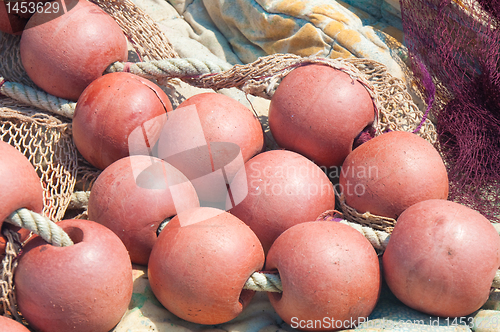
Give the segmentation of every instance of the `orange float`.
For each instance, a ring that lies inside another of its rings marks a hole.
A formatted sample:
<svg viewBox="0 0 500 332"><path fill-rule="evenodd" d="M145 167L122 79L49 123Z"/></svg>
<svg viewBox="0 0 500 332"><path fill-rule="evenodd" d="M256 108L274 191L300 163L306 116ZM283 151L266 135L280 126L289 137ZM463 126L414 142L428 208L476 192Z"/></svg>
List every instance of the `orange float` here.
<svg viewBox="0 0 500 332"><path fill-rule="evenodd" d="M345 202L360 213L368 212L377 215L396 219L405 209L418 202L430 199L447 199L449 188L447 170L439 153L431 143L413 133L400 131L393 131L381 135L365 143L357 148L345 159L340 174L338 191L345 196Z"/></svg>
<svg viewBox="0 0 500 332"><path fill-rule="evenodd" d="M131 150L136 144L144 147L140 154L148 155L159 136L164 123L167 118L166 113L172 110L171 102L160 87L148 80L129 73L120 72L107 74L97 79L88 86L79 98L72 121L73 139L78 150L87 161L99 169L103 169L119 159L129 156ZM134 132L141 134L133 140L130 135Z"/></svg>
<svg viewBox="0 0 500 332"><path fill-rule="evenodd" d="M366 321L378 301L381 287L381 276L377 254L368 240L354 228L340 223L328 221L303 222L290 228L281 234L273 244L266 258L265 270L270 272L275 271L279 273L283 289L283 293L268 293L272 305L280 317L293 328L308 331L329 331L354 329L357 324Z"/></svg>
<svg viewBox="0 0 500 332"><path fill-rule="evenodd" d="M111 231L102 225L86 220L64 220L58 223L75 244L67 247L55 247L39 237L31 239L23 249L14 278L18 308L31 327L38 331L108 332L119 322L126 311L131 300L133 283L131 262L127 251L120 239Z"/></svg>
<svg viewBox="0 0 500 332"><path fill-rule="evenodd" d="M148 276L152 290L157 298L170 312L183 319L194 323L211 325L224 323L238 316L249 303L255 292L243 289L248 278L256 271L261 270L264 264L264 253L257 237L242 221L225 211L207 207L203 207L182 212L172 219L161 232L150 256L148 267Z"/></svg>
<svg viewBox="0 0 500 332"><path fill-rule="evenodd" d="M102 172L93 184L88 205L88 213L89 219L99 223L112 230L123 242L128 250L133 263L147 265L150 253L157 238L158 227L166 219L174 217L178 212L199 206L199 201L194 187L182 173L164 161L153 157L137 155L120 159L109 166Z"/></svg>
<svg viewBox="0 0 500 332"><path fill-rule="evenodd" d="M22 35L20 44L21 60L26 72L36 85L48 93L58 97L76 101L85 88L93 81L102 76L108 66L117 61L126 61L128 57L128 48L126 38L118 24L98 6L86 0L76 0L76 5L72 3L73 8L63 15L59 12L48 14L44 12L34 14L28 22ZM62 11L64 7L61 0L57 0L58 8ZM73 2L66 0L67 4Z"/></svg>
<svg viewBox="0 0 500 332"><path fill-rule="evenodd" d="M241 201L229 211L245 222L256 234L259 238L266 253L276 238L287 229L296 224L314 220L322 213L335 208L335 195L332 184L322 169L305 157L295 152L283 150L271 150L260 154L249 160L237 174L231 184L231 195L233 201Z"/></svg>
<svg viewBox="0 0 500 332"><path fill-rule="evenodd" d="M181 103L175 111L178 115L167 120L165 127L158 141L158 157L165 160L181 171L191 180L197 191L201 201L209 202L208 205L224 209L227 193L227 187L236 173L249 159L263 150L264 146L264 139L262 127L257 117L245 106L233 98L217 93L202 93L193 96Z"/></svg>
<svg viewBox="0 0 500 332"><path fill-rule="evenodd" d="M500 263L500 237L491 223L478 212L458 203L445 200L432 199L416 203L404 211L399 217L382 258L385 279L389 287L399 300L412 308L431 315L446 317L460 317L469 315L479 309L488 300L492 283Z"/></svg>
<svg viewBox="0 0 500 332"><path fill-rule="evenodd" d="M12 213L21 208L26 208L35 212L41 213L43 209L43 189L38 174L28 159L17 149L4 141L0 141L0 189L0 228L3 224L3 221ZM23 242L28 237L30 232L24 229L15 228L10 225L4 225L3 227L10 227L17 230ZM2 236L0 239L0 256L5 252L6 239Z"/></svg>
<svg viewBox="0 0 500 332"><path fill-rule="evenodd" d="M16 321L5 316L0 316L0 332L31 332L24 325Z"/></svg>
<svg viewBox="0 0 500 332"><path fill-rule="evenodd" d="M312 160L318 165L328 167L340 167L347 156L354 148L362 142L359 138L363 135L370 135L371 128L376 116L372 98L366 88L358 81L341 71L325 65L312 64L296 68L283 79L271 100L269 111L269 125L274 138L280 147L300 153Z"/></svg>

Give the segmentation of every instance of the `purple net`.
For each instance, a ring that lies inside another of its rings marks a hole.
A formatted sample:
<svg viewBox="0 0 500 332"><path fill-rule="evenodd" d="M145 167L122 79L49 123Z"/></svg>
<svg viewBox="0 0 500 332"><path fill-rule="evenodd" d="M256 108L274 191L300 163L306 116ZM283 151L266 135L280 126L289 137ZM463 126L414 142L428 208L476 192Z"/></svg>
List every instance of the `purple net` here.
<svg viewBox="0 0 500 332"><path fill-rule="evenodd" d="M428 101L436 98L431 107L437 122L438 146L448 167L450 183L450 199L469 206L477 210L494 222L500 221L500 36L500 0L400 0L401 5L405 42L411 55L409 61L418 88Z"/></svg>

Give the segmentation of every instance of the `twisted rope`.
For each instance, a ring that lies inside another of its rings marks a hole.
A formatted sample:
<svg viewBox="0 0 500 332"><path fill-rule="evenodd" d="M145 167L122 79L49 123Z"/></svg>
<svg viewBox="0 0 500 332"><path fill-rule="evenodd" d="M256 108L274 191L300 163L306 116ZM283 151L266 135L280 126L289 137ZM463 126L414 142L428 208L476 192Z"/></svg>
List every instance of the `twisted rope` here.
<svg viewBox="0 0 500 332"><path fill-rule="evenodd" d="M72 241L63 229L49 219L39 214L24 208L16 211L9 216L5 221L19 227L25 228L38 235L48 242L56 246L66 246L73 245ZM256 291L275 292L282 292L282 286L280 277L277 273L254 272L244 285L244 289ZM351 226L365 236L375 249L382 251L386 249L388 243L390 238L390 234L386 232L371 229L370 227L364 226L346 220L342 220L338 222ZM74 200L83 204L88 204L88 197L91 192L76 192L72 197L72 201ZM493 288L500 288L500 269L496 274L492 284ZM494 225L497 231L500 231L500 225Z"/></svg>
<svg viewBox="0 0 500 332"><path fill-rule="evenodd" d="M219 73L230 69L232 66L223 66L208 60L202 60L191 58L171 58L173 59L154 60L146 62L130 63L125 63L117 62L108 67L107 72L127 72L150 79L170 78L179 77L190 77Z"/></svg>
<svg viewBox="0 0 500 332"><path fill-rule="evenodd" d="M281 280L278 274L269 273L263 272L254 272L246 282L243 289L256 291L275 292L281 292L283 291L282 287Z"/></svg>
<svg viewBox="0 0 500 332"><path fill-rule="evenodd" d="M361 233L372 245L376 249L381 251L385 251L390 238L390 234L384 231L379 230L375 230L367 226L363 226L357 223L351 222L344 219L338 222L352 227Z"/></svg>
<svg viewBox="0 0 500 332"><path fill-rule="evenodd" d="M21 208L12 213L5 221L16 226L27 229L32 232L38 235L47 242L59 247L74 245L69 236L64 231L61 227L49 219L35 212L29 210L25 208Z"/></svg>
<svg viewBox="0 0 500 332"><path fill-rule="evenodd" d="M88 203L90 195L90 191L76 191L74 192L73 192L68 205L68 209L84 209L88 208Z"/></svg>
<svg viewBox="0 0 500 332"><path fill-rule="evenodd" d="M5 81L0 87L0 93L22 103L39 108L46 111L69 118L73 118L74 111L76 104L67 100L53 96L43 91L29 87L29 86L19 83ZM4 78L0 76L0 81L4 80Z"/></svg>
<svg viewBox="0 0 500 332"><path fill-rule="evenodd" d="M243 288L255 291L276 292L282 292L283 290L280 277L277 273L255 272L250 277ZM344 219L338 222L352 227L363 235L372 245L376 249L383 252L386 248L390 238L390 234L386 232L378 230L352 222L351 222ZM498 282L500 285L500 271L498 271Z"/></svg>
<svg viewBox="0 0 500 332"><path fill-rule="evenodd" d="M379 100L375 96L373 89L365 77L359 75L353 60L335 61L331 59L311 58L303 58L299 56L287 54L275 54L270 56L262 57L252 63L232 66L213 62L208 60L202 60L191 58L176 58L134 63L127 62L125 63L117 62L108 67L107 72L128 72L149 79L156 79L160 85L166 80L174 78L181 78L193 86L217 90L235 87L250 94L270 99L277 85L278 81L289 72L298 66L315 63L324 64L343 71L359 81L365 86L377 105L377 109L380 110ZM0 93L20 102L29 105L69 118L73 117L76 103L50 95L38 89L34 89L24 84L6 81L0 88Z"/></svg>
<svg viewBox="0 0 500 332"><path fill-rule="evenodd" d="M146 78L153 79L183 77L183 78L199 76L209 74L219 73L231 68L231 66L223 66L207 60L189 59L185 59L173 58L175 59L153 60L155 61L136 63L115 63L108 68L108 72L129 72ZM6 81L3 77L0 76L0 93L22 103L42 109L71 119L74 113L76 103L60 98L56 97L45 92L20 83Z"/></svg>

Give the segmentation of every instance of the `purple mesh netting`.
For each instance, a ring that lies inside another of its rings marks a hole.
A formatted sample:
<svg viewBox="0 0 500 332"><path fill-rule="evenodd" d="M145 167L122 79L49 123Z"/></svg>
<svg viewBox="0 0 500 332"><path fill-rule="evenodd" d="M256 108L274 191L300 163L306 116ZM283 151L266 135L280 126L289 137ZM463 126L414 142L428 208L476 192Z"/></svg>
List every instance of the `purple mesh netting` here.
<svg viewBox="0 0 500 332"><path fill-rule="evenodd" d="M500 0L400 0L401 4L405 41L410 53L410 66L415 76L417 85L423 94L429 101L435 93L436 100L432 106L436 116L439 148L448 167L450 182L450 199L467 205L477 210L494 222L500 221L500 38ZM428 71L432 79L424 74Z"/></svg>
<svg viewBox="0 0 500 332"><path fill-rule="evenodd" d="M500 18L500 1L496 0L477 0L477 1L483 8L486 11L492 15L497 18Z"/></svg>

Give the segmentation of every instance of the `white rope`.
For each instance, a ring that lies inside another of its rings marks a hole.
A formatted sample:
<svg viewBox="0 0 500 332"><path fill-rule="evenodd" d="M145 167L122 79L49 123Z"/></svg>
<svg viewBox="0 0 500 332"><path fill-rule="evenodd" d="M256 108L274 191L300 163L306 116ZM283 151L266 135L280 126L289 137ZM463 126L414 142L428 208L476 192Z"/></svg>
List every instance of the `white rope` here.
<svg viewBox="0 0 500 332"><path fill-rule="evenodd" d="M10 82L6 81L0 88L0 93L24 104L40 108L49 112L69 118L73 118L74 111L76 104L65 99L59 98L40 90L35 89L20 83ZM3 77L0 77L0 81L2 81Z"/></svg>
<svg viewBox="0 0 500 332"><path fill-rule="evenodd" d="M380 251L385 251L386 248L389 241L390 235L389 233L383 231L375 230L367 226L363 226L357 223L346 221L348 220L341 220L340 223L351 226L358 231L364 236L365 236L375 249L382 250Z"/></svg>
<svg viewBox="0 0 500 332"><path fill-rule="evenodd" d="M220 73L233 67L230 65L222 65L206 60L201 60L193 58L171 58L173 59L154 60L146 62L128 63L117 62L110 66L107 71L110 72L121 72L125 71L140 76L151 79L197 76L208 74Z"/></svg>
<svg viewBox="0 0 500 332"><path fill-rule="evenodd" d="M219 73L232 68L230 64L220 64L207 60L201 60L193 58L172 58L174 59L155 60L146 62L132 63L128 63L116 62L108 68L107 72L121 72L126 71L136 75L151 79L198 76L206 74L210 74ZM26 85L19 83L6 81L0 76L0 93L24 104L36 107L49 112L69 118L73 118L76 103L71 101L53 96L41 90L32 88Z"/></svg>
<svg viewBox="0 0 500 332"><path fill-rule="evenodd" d="M68 205L68 209L87 209L88 207L88 203L90 195L90 191L76 191L74 192L73 192L71 197L70 202Z"/></svg>
<svg viewBox="0 0 500 332"><path fill-rule="evenodd" d="M281 280L278 274L267 273L263 272L254 272L246 282L243 289L256 291L277 292L282 292L282 287Z"/></svg>
<svg viewBox="0 0 500 332"><path fill-rule="evenodd" d="M59 247L74 245L69 236L64 231L61 227L49 219L39 214L24 208L17 210L10 215L5 221L16 226L26 229L38 235L47 242Z"/></svg>

